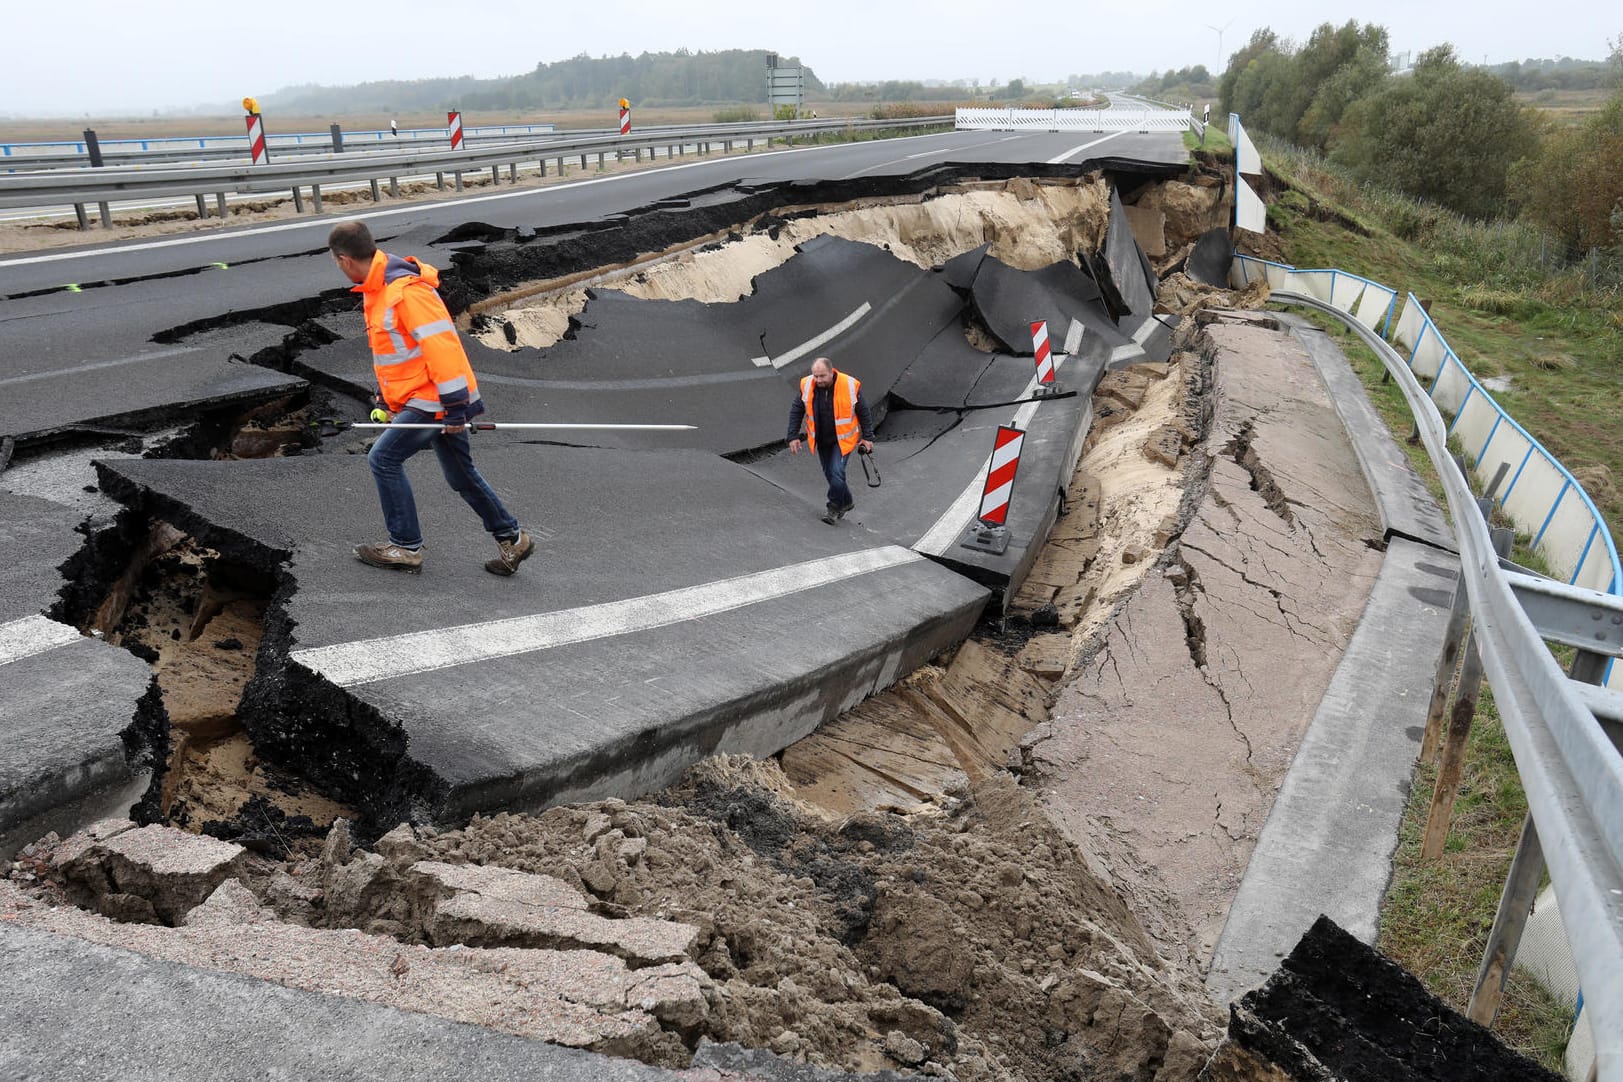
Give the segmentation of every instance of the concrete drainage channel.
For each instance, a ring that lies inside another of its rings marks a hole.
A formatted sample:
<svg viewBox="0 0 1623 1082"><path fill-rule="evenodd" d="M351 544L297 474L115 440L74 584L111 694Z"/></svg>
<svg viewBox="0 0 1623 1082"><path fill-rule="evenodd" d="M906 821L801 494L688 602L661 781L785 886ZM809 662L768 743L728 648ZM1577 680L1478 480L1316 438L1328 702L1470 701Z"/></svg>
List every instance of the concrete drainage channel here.
<svg viewBox="0 0 1623 1082"><path fill-rule="evenodd" d="M1215 459L1237 465L1273 520L1289 526L1285 485L1260 458L1253 429L1211 446L1212 352L1192 323L1171 360L1107 375L1094 394L1092 435L1048 544L1004 619L770 761L720 756L697 765L680 784L633 802L604 800L435 828L388 822L389 803L347 807L315 791L365 800L367 757L384 726L336 688L311 688L309 728L344 715L362 742L343 748L289 737L256 753L238 727L237 703L275 694L290 581L276 554L150 498L90 540L58 615L152 661L169 731L149 712L140 738L170 754L140 813L149 826L115 821L25 847L0 885L0 917L10 927L50 931L163 959L351 997L670 1068L700 1066L787 1078L785 1060L838 1072L908 1071L959 1079L1128 1077L1149 1080L1268 1077L1314 1075L1267 1003L1324 991L1321 976L1364 950L1325 928L1304 951L1294 978L1257 1002L1231 1044L1175 920L1152 892L1130 888L1106 828L1085 843L1051 820L1038 795L1055 784L1086 786L1088 771L1034 763L1059 692L1148 573L1177 587L1189 664L1208 670L1195 577L1175 547ZM565 335L581 300L551 280L539 308L487 308L479 332L500 348ZM727 300L726 248L620 274L636 288ZM260 419L270 453L356 451L356 439L333 432L319 448L303 446L330 408ZM964 249L963 243L921 231L889 239L934 264ZM1033 226L1004 221L1010 255ZM256 360L297 367L292 344ZM823 214L786 219L773 245ZM872 207L846 228L873 236Z"/></svg>

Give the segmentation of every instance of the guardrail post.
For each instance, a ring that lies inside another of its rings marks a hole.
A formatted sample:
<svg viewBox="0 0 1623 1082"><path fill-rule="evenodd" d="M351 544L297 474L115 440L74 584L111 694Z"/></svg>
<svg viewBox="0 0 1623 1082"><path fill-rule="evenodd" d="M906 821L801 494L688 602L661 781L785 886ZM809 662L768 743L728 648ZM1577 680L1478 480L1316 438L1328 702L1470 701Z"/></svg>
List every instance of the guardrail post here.
<svg viewBox="0 0 1623 1082"><path fill-rule="evenodd" d="M1483 673L1483 663L1473 635L1465 640L1464 661L1449 718L1437 780L1435 785L1421 850L1422 859L1434 859L1442 854L1449 828L1452 808L1463 772L1467 741L1479 699ZM1493 549L1502 557L1508 556L1512 548L1515 533L1509 529L1501 528L1492 530Z"/></svg>
<svg viewBox="0 0 1623 1082"><path fill-rule="evenodd" d="M1485 948L1476 983L1467 1011L1468 1017L1484 1026L1491 1026L1501 1004L1504 990L1528 917L1532 910L1546 866L1535 823L1530 814L1524 819L1522 830ZM1603 682L1608 656L1579 649L1567 673L1572 680L1598 685Z"/></svg>
<svg viewBox="0 0 1623 1082"><path fill-rule="evenodd" d="M442 191L445 189L445 183L443 170L435 172L437 188Z"/></svg>
<svg viewBox="0 0 1623 1082"><path fill-rule="evenodd" d="M371 197L374 203L381 202L381 192L379 183L376 178L372 178L369 182Z"/></svg>
<svg viewBox="0 0 1623 1082"><path fill-rule="evenodd" d="M509 163L509 182L516 184L518 181L518 170L517 161Z"/></svg>
<svg viewBox="0 0 1623 1082"><path fill-rule="evenodd" d="M215 192L217 216L223 221L227 216L226 195L225 191Z"/></svg>
<svg viewBox="0 0 1623 1082"><path fill-rule="evenodd" d="M389 178L390 188L391 197L397 197L400 195L398 177L392 176Z"/></svg>
<svg viewBox="0 0 1623 1082"><path fill-rule="evenodd" d="M85 204L81 203L75 203L74 206L78 222L79 229L86 230L90 227L88 216L85 208Z"/></svg>
<svg viewBox="0 0 1623 1082"><path fill-rule="evenodd" d="M199 219L207 219L208 213L206 198L203 194L196 194L195 198Z"/></svg>
<svg viewBox="0 0 1623 1082"><path fill-rule="evenodd" d="M296 213L302 213L304 209L302 195L298 186L294 186L291 191Z"/></svg>
<svg viewBox="0 0 1623 1082"><path fill-rule="evenodd" d="M498 187L500 183L500 169L499 165L494 165L491 167L492 175L492 181L493 187Z"/></svg>
<svg viewBox="0 0 1623 1082"><path fill-rule="evenodd" d="M332 123L330 128L333 150L335 154L341 154L344 152L342 132L340 124Z"/></svg>
<svg viewBox="0 0 1623 1082"><path fill-rule="evenodd" d="M84 142L91 166L99 168L104 165L103 157L101 151L98 138L95 131L91 129L84 129L83 134Z"/></svg>
<svg viewBox="0 0 1623 1082"><path fill-rule="evenodd" d="M1441 742L1447 703L1459 665L1459 650L1464 637L1469 611L1464 569L1457 578L1449 619L1445 629L1444 641L1434 677L1434 685L1419 755L1420 762L1435 762ZM1487 521L1492 508L1491 497L1477 501L1479 510ZM1464 473L1463 464L1457 462Z"/></svg>
<svg viewBox="0 0 1623 1082"><path fill-rule="evenodd" d="M454 190L461 193L464 189L462 172L459 170L454 172Z"/></svg>
<svg viewBox="0 0 1623 1082"><path fill-rule="evenodd" d="M102 228L107 229L112 229L112 222L109 202L99 202L98 205Z"/></svg>
<svg viewBox="0 0 1623 1082"><path fill-rule="evenodd" d="M319 184L311 184L313 213L318 214L322 213L322 201L320 188Z"/></svg>

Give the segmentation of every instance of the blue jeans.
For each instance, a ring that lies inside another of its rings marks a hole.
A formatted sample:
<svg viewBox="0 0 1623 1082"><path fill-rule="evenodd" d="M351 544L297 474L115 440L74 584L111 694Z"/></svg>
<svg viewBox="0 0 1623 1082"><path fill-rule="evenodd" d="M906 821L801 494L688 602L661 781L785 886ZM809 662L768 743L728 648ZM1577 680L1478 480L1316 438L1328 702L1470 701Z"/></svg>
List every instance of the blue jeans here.
<svg viewBox="0 0 1623 1082"><path fill-rule="evenodd" d="M407 460L426 447L433 447L446 481L479 516L485 529L500 540L518 536L519 523L508 511L473 464L469 432L447 435L436 429L385 428L367 455L377 489L391 543L413 549L423 544L413 492L403 469ZM395 416L394 424L435 423L434 415L407 407Z"/></svg>
<svg viewBox="0 0 1623 1082"><path fill-rule="evenodd" d="M847 510L855 504L846 481L846 473L849 455L843 455L839 452L838 443L830 445L820 445L817 450L824 473L829 483L827 501L830 506L839 510Z"/></svg>

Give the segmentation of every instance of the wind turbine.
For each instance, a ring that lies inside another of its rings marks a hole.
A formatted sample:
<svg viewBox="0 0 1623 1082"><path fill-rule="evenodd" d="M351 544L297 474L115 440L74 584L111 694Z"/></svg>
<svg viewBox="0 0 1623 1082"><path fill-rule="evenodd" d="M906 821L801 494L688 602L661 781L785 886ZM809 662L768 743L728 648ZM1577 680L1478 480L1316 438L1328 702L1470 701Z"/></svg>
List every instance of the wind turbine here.
<svg viewBox="0 0 1623 1082"><path fill-rule="evenodd" d="M1224 57L1222 44L1223 34L1234 22L1236 18L1232 18L1221 27L1210 24L1204 24L1210 29L1214 30L1218 37L1219 54L1217 63L1217 67L1213 73L1214 77L1221 75L1224 69Z"/></svg>

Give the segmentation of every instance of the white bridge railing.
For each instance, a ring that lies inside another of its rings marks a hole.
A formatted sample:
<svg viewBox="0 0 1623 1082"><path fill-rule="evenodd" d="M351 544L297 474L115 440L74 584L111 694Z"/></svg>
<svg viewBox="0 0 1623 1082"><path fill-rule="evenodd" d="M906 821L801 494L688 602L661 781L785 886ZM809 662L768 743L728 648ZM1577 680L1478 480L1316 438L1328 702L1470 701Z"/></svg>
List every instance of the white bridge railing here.
<svg viewBox="0 0 1623 1082"><path fill-rule="evenodd" d="M1090 109L960 108L956 111L956 130L1021 130L1111 132L1182 132L1190 127L1194 119L1187 111L1124 108Z"/></svg>

